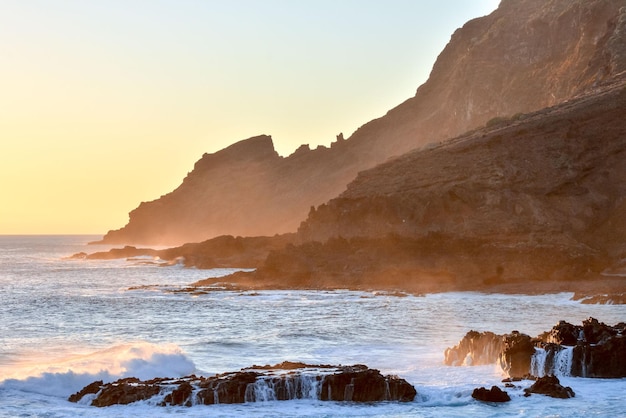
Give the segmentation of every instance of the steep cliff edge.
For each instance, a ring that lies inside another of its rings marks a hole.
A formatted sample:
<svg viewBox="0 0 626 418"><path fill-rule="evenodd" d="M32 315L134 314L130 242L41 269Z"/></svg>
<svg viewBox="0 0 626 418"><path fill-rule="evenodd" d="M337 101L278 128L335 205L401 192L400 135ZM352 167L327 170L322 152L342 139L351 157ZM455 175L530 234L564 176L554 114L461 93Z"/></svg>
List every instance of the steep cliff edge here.
<svg viewBox="0 0 626 418"><path fill-rule="evenodd" d="M107 243L177 243L202 240L222 234L245 235L271 235L295 230L311 206L320 204L338 195L358 172L428 143L441 141L481 125L493 118L541 109L584 93L596 85L626 70L626 0L503 0L498 9L488 16L472 20L456 31L435 64L428 81L417 90L416 95L381 117L362 126L347 140L340 139L330 148L309 149L305 145L285 159L277 155L269 137L263 136L243 141L214 154L204 156L176 190L152 202L143 203L130 213L130 221L123 229L109 232L102 240Z"/></svg>

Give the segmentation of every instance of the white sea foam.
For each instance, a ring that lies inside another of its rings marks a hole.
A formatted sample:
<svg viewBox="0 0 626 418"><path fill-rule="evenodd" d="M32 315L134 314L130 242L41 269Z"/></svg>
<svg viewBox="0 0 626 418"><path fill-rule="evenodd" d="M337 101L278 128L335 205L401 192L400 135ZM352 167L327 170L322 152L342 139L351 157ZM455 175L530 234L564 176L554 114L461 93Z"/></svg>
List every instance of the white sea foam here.
<svg viewBox="0 0 626 418"><path fill-rule="evenodd" d="M159 377L179 377L192 374L197 372L195 365L177 346L171 345L159 346L147 343L120 344L107 349L83 355L76 355L46 363L39 363L35 360L23 359L11 367L4 367L0 384L0 388L16 390L66 398L90 383L99 380L106 382L111 382L124 377L136 377L143 380Z"/></svg>

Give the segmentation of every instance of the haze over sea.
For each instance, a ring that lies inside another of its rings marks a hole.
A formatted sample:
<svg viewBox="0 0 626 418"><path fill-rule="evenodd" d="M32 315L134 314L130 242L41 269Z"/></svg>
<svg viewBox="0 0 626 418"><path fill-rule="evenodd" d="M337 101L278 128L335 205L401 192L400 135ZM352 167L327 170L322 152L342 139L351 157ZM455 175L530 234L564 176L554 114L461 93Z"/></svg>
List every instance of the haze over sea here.
<svg viewBox="0 0 626 418"><path fill-rule="evenodd" d="M153 259L101 261L69 260L64 257L87 249L86 243L99 237L81 236L0 236L0 283L3 301L0 305L0 417L149 416L413 416L417 417L518 416L528 417L623 416L626 379L589 379L560 376L562 383L573 388L577 397L563 400L534 395L525 399L522 388L508 389L513 402L497 406L474 401L470 394L475 387L499 385L504 373L496 366L450 367L443 365L443 350L454 345L471 329L505 334L515 329L533 336L547 330L562 318L576 324L591 316L611 325L626 320L626 305L586 305L571 300L571 293L533 296L468 293L450 293L421 296L340 290L328 291L216 291L196 295L172 292L202 278L224 275L233 270L190 270L180 266L162 267ZM255 364L275 364L286 360L330 364L365 364L386 374L397 374L416 387L418 394L414 402L369 404L339 403L314 400L274 401L244 404L161 408L148 401L102 409L66 401L68 396L97 379L108 381L133 375L142 379L235 371Z"/></svg>

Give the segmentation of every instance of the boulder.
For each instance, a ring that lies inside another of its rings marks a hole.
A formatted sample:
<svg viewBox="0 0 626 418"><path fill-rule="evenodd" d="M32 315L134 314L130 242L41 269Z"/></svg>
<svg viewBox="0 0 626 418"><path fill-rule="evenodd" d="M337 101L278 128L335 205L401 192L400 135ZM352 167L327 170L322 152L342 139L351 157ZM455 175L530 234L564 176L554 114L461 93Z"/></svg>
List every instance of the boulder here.
<svg viewBox="0 0 626 418"><path fill-rule="evenodd" d="M483 387L474 389L472 394L472 398L485 402L507 402L511 400L511 399L507 392L502 390L496 386L492 386L491 390Z"/></svg>
<svg viewBox="0 0 626 418"><path fill-rule="evenodd" d="M555 398L561 398L565 399L574 397L575 395L574 391L569 387L563 387L560 383L559 379L556 376L550 375L537 378L537 379L529 388L525 389L525 396L530 396L531 393L543 394Z"/></svg>

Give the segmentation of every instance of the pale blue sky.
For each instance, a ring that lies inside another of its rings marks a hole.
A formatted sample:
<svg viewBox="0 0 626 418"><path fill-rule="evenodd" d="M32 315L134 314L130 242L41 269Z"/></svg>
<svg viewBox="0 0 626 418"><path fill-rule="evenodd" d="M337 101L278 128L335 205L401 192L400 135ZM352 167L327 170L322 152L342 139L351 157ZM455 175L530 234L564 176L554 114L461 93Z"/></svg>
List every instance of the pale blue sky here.
<svg viewBox="0 0 626 418"><path fill-rule="evenodd" d="M328 145L340 131L347 137L361 125L409 98L426 79L435 60L455 30L470 19L488 14L498 6L498 0L376 1L367 0L301 1L271 0L176 0L66 0L60 1L0 0L0 139L0 192L13 203L0 210L0 233L41 232L102 232L126 224L127 212L144 200L152 200L176 187L203 152L213 152L242 139L259 134L271 134L279 154L288 155L302 143Z"/></svg>

